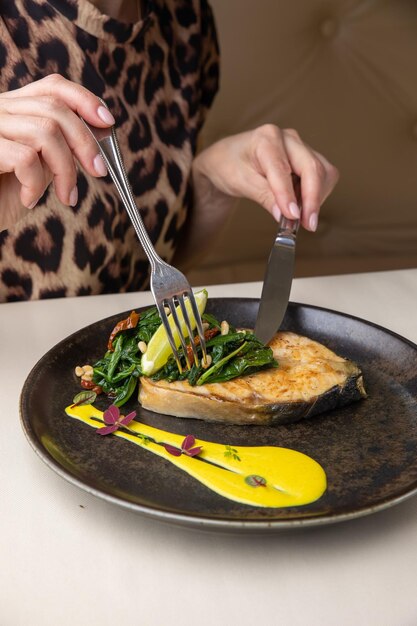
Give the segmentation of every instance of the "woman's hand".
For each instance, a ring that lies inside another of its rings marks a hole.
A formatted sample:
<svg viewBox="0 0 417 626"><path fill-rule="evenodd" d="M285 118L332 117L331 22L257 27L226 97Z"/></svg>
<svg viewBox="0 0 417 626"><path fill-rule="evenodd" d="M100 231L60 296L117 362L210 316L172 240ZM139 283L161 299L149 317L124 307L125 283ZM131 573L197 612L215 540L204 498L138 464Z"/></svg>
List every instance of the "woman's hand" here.
<svg viewBox="0 0 417 626"><path fill-rule="evenodd" d="M91 176L103 176L107 173L105 165L98 153L97 146L77 114L93 125L102 128L114 124L113 116L100 103L97 97L82 86L69 81L58 75L51 75L19 89L0 94L0 228L7 228L26 212L24 208L30 209L34 207L52 180L56 195L62 203L73 206L77 203L76 171L75 158Z"/></svg>
<svg viewBox="0 0 417 626"><path fill-rule="evenodd" d="M291 219L300 218L303 226L310 231L316 231L320 206L331 192L338 179L338 170L321 155L303 142L296 131L291 129L282 130L270 123L254 130L228 137L217 142L199 154L194 163L195 170L206 177L216 189L230 196L248 198L260 204L279 221L282 214ZM293 174L300 178L299 201L297 199L293 184Z"/></svg>

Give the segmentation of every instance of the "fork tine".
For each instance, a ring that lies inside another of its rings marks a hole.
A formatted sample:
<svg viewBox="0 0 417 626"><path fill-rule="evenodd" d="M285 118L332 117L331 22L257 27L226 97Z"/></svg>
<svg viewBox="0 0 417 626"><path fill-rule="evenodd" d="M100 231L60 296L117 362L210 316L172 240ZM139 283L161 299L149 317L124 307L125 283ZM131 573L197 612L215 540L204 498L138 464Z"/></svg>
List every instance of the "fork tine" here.
<svg viewBox="0 0 417 626"><path fill-rule="evenodd" d="M183 371L179 356L169 321L162 302L157 302L157 308L163 324L175 359L180 373Z"/></svg>
<svg viewBox="0 0 417 626"><path fill-rule="evenodd" d="M181 296L178 296L178 299L184 319L185 324L188 332L190 343L194 357L194 361L197 366L199 365L199 359L197 349L195 343L189 315L185 305L185 298L183 293Z"/></svg>
<svg viewBox="0 0 417 626"><path fill-rule="evenodd" d="M180 305L182 310L182 302L180 296L173 296L173 299L167 299L166 302L171 312L171 314L174 320L180 341L184 354L188 368L191 369L191 364L188 356L187 347L184 335L182 331L180 321L176 309L174 298L176 298ZM189 331L189 328L186 321L187 330Z"/></svg>
<svg viewBox="0 0 417 626"><path fill-rule="evenodd" d="M202 360L204 365L208 364L207 363L207 352L204 334L204 329L203 331L201 316L196 303L195 299L194 294L190 288L190 290L187 295L189 297L194 317L196 321L196 326L198 334L200 340L200 344L202 351L203 358Z"/></svg>

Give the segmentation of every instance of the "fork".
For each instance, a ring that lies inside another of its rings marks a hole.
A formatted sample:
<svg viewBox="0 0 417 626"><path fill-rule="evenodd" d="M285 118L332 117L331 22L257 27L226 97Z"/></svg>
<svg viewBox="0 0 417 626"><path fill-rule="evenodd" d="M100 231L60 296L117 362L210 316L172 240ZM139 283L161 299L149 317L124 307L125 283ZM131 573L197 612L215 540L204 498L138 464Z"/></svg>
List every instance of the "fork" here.
<svg viewBox="0 0 417 626"><path fill-rule="evenodd" d="M101 129L89 125L85 120L81 118L94 139L111 177L118 191L122 201L150 263L151 268L150 287L180 374L183 370L174 335L176 331L183 350L188 368L192 366L189 356L186 340L177 311L177 306L182 314L196 366L200 364L196 343L186 305L188 298L196 324L198 339L203 355L203 366L207 365L207 354L201 317L190 285L184 274L164 261L157 254L146 230L129 184L114 126L109 128ZM100 99L101 104L108 108L105 102ZM168 317L173 321L172 326Z"/></svg>

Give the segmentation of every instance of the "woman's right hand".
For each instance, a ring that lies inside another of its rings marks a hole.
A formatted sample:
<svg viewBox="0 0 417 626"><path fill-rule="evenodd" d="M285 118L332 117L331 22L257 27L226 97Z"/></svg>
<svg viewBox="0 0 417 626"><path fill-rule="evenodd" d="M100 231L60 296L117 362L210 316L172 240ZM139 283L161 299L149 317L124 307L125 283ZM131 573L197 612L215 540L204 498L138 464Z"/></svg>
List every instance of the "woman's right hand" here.
<svg viewBox="0 0 417 626"><path fill-rule="evenodd" d="M91 125L104 128L114 124L113 116L100 102L97 97L85 88L58 75L53 74L16 90L0 94L0 230L9 227L37 203L50 183L53 182L56 195L63 204L75 206L78 197L75 159L77 159L86 171L96 177L107 175L107 169L89 132L77 114L81 115Z"/></svg>

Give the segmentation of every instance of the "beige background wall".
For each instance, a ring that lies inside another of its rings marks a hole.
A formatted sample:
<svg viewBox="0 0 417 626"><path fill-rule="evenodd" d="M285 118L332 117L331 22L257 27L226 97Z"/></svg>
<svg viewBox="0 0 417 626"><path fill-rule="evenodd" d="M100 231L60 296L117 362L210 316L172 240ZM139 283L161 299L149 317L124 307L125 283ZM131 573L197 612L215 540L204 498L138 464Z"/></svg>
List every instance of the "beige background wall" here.
<svg viewBox="0 0 417 626"><path fill-rule="evenodd" d="M327 156L341 171L341 179L335 192L323 207L316 235L300 232L297 250L297 275L326 274L417 266L417 1L410 0L211 0L218 28L222 57L221 88L205 130L205 142L210 143L223 136L272 122L282 127L295 127L307 142ZM262 279L266 260L276 232L276 223L264 210L250 202L241 200L234 215L200 268L188 274L194 284Z"/></svg>

